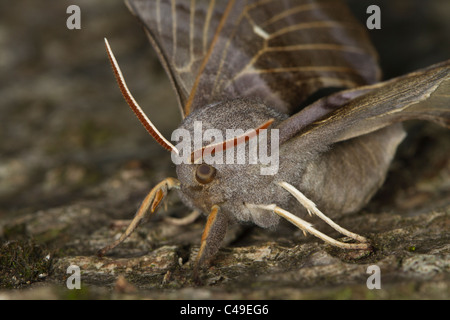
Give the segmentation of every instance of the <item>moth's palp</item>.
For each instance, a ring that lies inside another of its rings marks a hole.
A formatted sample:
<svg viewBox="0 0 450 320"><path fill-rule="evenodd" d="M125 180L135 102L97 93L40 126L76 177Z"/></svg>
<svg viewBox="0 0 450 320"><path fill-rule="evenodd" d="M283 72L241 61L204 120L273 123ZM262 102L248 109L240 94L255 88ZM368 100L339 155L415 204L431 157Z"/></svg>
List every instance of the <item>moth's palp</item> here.
<svg viewBox="0 0 450 320"><path fill-rule="evenodd" d="M152 214L157 210L162 201L167 195L169 190L179 188L180 183L177 179L173 178L166 178L154 187L147 195L143 201L135 216L124 233L122 234L120 238L111 244L105 247L98 251L98 256L103 256L106 252L111 250L124 241L137 227L141 223L148 213Z"/></svg>
<svg viewBox="0 0 450 320"><path fill-rule="evenodd" d="M110 60L115 76L122 94L126 101L141 123L149 133L161 146L170 151L174 152L178 155L178 150L167 140L164 137L157 129L143 111L132 95L128 88L120 68L117 62L109 44L106 38L104 38L108 56Z"/></svg>
<svg viewBox="0 0 450 320"><path fill-rule="evenodd" d="M276 183L293 195L306 209L310 215L314 214L315 215L324 221L334 229L343 234L347 236L360 242L367 243L368 241L367 239L359 235L349 231L342 227L337 224L324 214L318 209L314 202L309 199L302 193L292 185L284 181Z"/></svg>

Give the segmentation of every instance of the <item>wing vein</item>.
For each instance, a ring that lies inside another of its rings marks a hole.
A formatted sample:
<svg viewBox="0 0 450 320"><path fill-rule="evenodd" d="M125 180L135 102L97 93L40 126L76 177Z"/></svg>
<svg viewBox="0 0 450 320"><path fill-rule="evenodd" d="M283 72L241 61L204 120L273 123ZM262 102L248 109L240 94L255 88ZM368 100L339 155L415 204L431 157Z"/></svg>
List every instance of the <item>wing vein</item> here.
<svg viewBox="0 0 450 320"><path fill-rule="evenodd" d="M300 5L289 9L282 12L276 15L275 15L270 19L263 23L263 26L267 26L274 23L278 21L286 18L291 15L298 13L309 11L316 9L319 9L329 7L332 9L336 8L335 7L335 1L330 1L326 3L313 3Z"/></svg>
<svg viewBox="0 0 450 320"><path fill-rule="evenodd" d="M236 0L230 0L228 3L217 28L214 35L207 53L204 58L202 63L199 69L193 86L191 91L187 102L185 106L185 113L187 116L190 112L191 106L193 102L200 80L200 78L208 62L215 45L219 37L219 35L223 27L232 8Z"/></svg>
<svg viewBox="0 0 450 320"><path fill-rule="evenodd" d="M300 30L308 29L329 28L351 28L354 26L351 24L341 22L331 21L316 21L314 22L308 22L287 26L289 27L282 28L271 34L270 35L270 39L273 39L280 36L285 34L288 33Z"/></svg>
<svg viewBox="0 0 450 320"><path fill-rule="evenodd" d="M204 27L203 32L203 53L206 54L207 50L208 31L209 29L212 15L215 5L215 0L211 0L209 5L207 13Z"/></svg>
<svg viewBox="0 0 450 320"><path fill-rule="evenodd" d="M172 48L173 46L172 55L172 60L176 66L176 61L177 41L177 30L176 11L176 0L172 0L171 3L172 24Z"/></svg>

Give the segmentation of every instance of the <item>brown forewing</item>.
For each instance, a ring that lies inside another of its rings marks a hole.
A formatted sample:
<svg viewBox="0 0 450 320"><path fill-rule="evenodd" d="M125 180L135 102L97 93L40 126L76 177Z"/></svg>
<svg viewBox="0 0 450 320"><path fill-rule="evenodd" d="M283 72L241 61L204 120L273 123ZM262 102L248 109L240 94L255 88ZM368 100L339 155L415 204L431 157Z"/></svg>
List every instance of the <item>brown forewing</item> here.
<svg viewBox="0 0 450 320"><path fill-rule="evenodd" d="M282 122L278 127L280 131L280 144L295 138L302 148L309 150L317 144L324 146L363 135L397 122L416 119L432 121L450 128L450 59L424 69L387 81L338 93L318 101Z"/></svg>
<svg viewBox="0 0 450 320"><path fill-rule="evenodd" d="M306 98L318 90L327 87L351 88L361 85L373 83L380 79L376 54L363 28L353 17L346 6L337 0L310 1L302 0L239 0L233 1L209 0L127 0L129 8L141 20L175 87L185 115L196 109L217 101L240 97L258 98L277 110L290 114L294 113Z"/></svg>

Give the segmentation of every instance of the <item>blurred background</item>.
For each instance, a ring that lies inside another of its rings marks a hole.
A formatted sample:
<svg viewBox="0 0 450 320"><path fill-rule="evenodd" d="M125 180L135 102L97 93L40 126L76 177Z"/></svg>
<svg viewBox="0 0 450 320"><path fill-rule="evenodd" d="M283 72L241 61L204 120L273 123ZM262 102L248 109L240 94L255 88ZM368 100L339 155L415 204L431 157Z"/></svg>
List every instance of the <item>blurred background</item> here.
<svg viewBox="0 0 450 320"><path fill-rule="evenodd" d="M103 37L108 37L132 92L149 116L166 137L177 127L180 117L173 90L142 30L121 0L60 1L22 0L18 1L1 1L0 7L0 218L9 213L29 212L73 202L80 198L101 196L102 190L95 189L119 168L126 166L141 166L150 180L155 181L174 174L169 155L152 140L127 107L116 85L104 48ZM382 29L368 31L380 55L380 62L386 79L450 58L450 2L445 0L422 1L416 0L361 1L348 1L355 14L364 24L367 18L366 9L370 4L378 4L381 8ZM66 29L67 8L71 3L81 7L81 30Z"/></svg>
<svg viewBox="0 0 450 320"><path fill-rule="evenodd" d="M19 2L1 2L0 7L0 128L0 216L8 212L29 211L72 202L85 195L86 190L97 185L121 166L130 161L143 160L151 167L158 162L163 156L168 168L170 158L146 133L129 109L119 91L106 55L103 38L107 37L122 67L131 90L161 131L167 136L177 125L180 118L173 91L140 26L120 0L78 1L38 1L27 0ZM77 4L81 9L81 30L67 30L66 25L66 8L71 4Z"/></svg>

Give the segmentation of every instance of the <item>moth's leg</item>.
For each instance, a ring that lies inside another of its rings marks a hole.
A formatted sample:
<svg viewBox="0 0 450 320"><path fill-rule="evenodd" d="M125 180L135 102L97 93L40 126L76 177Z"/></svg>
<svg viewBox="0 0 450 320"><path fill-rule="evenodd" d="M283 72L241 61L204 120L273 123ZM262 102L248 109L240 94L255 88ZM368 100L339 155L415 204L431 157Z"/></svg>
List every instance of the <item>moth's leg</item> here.
<svg viewBox="0 0 450 320"><path fill-rule="evenodd" d="M311 234L315 236L332 245L336 246L340 248L349 249L369 249L370 247L369 243L344 243L336 240L330 237L315 229L311 224L289 212L281 208L274 204L266 205L247 204L247 206L253 207L266 210L271 211L275 213L284 218L296 226L303 231Z"/></svg>
<svg viewBox="0 0 450 320"><path fill-rule="evenodd" d="M193 223L201 214L199 211L195 210L185 217L181 218L165 217L164 220L165 221L169 223L174 225L181 226L187 225Z"/></svg>
<svg viewBox="0 0 450 320"><path fill-rule="evenodd" d="M213 256L217 253L226 234L227 229L228 225L228 220L227 215L223 213L217 205L214 205L211 209L201 240L201 245L196 260L194 270L193 278L198 280L198 271L201 266Z"/></svg>
<svg viewBox="0 0 450 320"><path fill-rule="evenodd" d="M157 184L147 195L143 201L134 218L131 222L126 230L119 239L115 241L111 244L99 250L97 254L102 257L107 251L109 251L114 248L125 240L137 227L143 220L147 216L147 212L151 214L155 212L163 200L171 189L178 188L180 184L178 180L173 178L166 178L166 179Z"/></svg>
<svg viewBox="0 0 450 320"><path fill-rule="evenodd" d="M351 238L364 243L369 241L362 236L349 231L342 227L337 224L319 210L314 203L310 200L297 189L288 183L283 181L284 182L278 182L278 184L293 195L307 210L310 215L314 214L340 233L345 235Z"/></svg>

